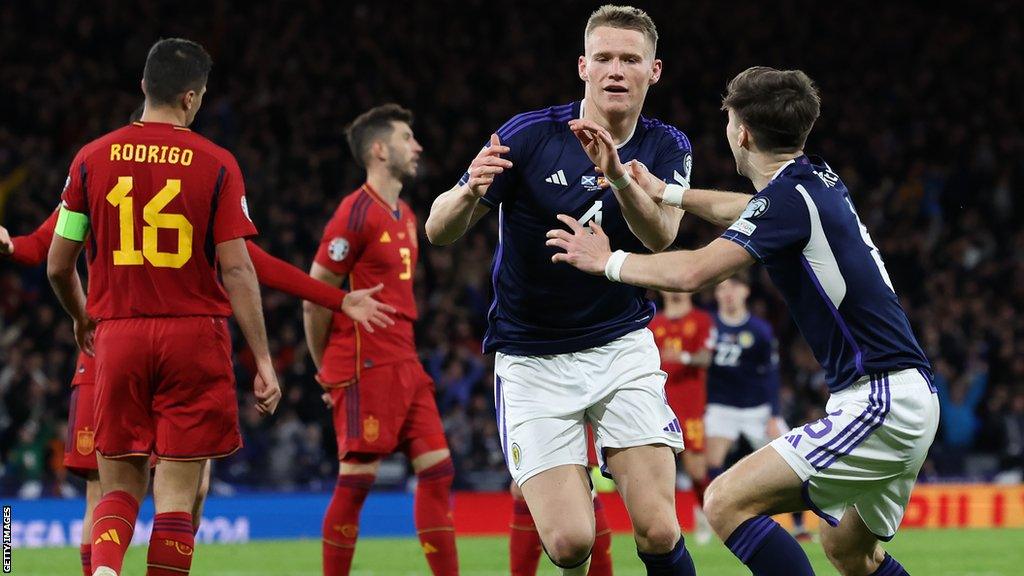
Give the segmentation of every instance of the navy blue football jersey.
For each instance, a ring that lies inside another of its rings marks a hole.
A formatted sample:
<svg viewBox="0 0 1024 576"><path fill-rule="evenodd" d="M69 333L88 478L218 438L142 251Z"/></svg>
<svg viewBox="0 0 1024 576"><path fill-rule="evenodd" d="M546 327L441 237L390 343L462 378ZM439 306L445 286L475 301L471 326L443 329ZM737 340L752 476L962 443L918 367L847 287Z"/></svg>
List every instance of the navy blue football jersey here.
<svg viewBox="0 0 1024 576"><path fill-rule="evenodd" d="M856 211L846 186L822 159L801 156L780 168L766 188L752 198L742 215L722 236L739 244L764 265L789 306L792 317L826 372L826 380L831 392L842 390L865 375L915 368L930 370L930 364L912 332L909 321L899 302L881 257Z"/></svg>
<svg viewBox="0 0 1024 576"><path fill-rule="evenodd" d="M654 315L654 304L645 298L646 290L584 273L571 266L551 263L551 258L558 250L545 246L547 230L565 227L555 216L567 213L584 224L596 220L609 236L612 249L640 252L648 251L629 229L613 191L606 186L567 123L571 119L581 117L581 101L517 115L503 125L497 133L502 143L512 149L507 156L515 165L495 178L481 202L498 211L500 236L492 266L494 298L488 314L489 325L484 342L484 352L500 351L511 355L543 355L568 353L606 344L628 333L645 327ZM630 137L617 149L623 163L637 158L657 176L666 181L688 182L692 161L690 142L681 131L660 121L641 117ZM468 172L460 182L468 181Z"/></svg>
<svg viewBox="0 0 1024 576"><path fill-rule="evenodd" d="M773 414L778 414L778 398L779 382L777 342L771 327L765 320L751 315L738 324L730 324L723 321L720 315L715 314L716 333L712 361L708 369L707 386L707 402L742 408L749 408L767 404L771 405Z"/></svg>

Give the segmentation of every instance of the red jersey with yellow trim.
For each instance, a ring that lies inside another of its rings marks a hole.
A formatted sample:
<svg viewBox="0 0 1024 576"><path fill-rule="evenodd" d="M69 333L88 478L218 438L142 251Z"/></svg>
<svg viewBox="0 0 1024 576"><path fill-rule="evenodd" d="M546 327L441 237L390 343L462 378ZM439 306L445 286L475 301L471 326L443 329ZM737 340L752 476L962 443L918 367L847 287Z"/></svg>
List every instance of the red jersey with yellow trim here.
<svg viewBox="0 0 1024 576"><path fill-rule="evenodd" d="M413 327L418 315L413 289L413 282L418 260L417 224L413 211L400 199L396 210L392 210L367 183L344 198L325 228L315 261L335 274L347 276L351 290L364 289L383 283L384 287L376 298L396 308L395 325L387 328L378 328L371 334L365 333L349 318L341 313L335 312L319 373L320 381L327 386L345 385L357 379L360 371L377 366L417 358Z"/></svg>
<svg viewBox="0 0 1024 576"><path fill-rule="evenodd" d="M85 145L74 158L61 200L72 211L86 214L90 221L89 286L86 311L97 320L134 317L229 316L232 312L229 300L217 278L215 246L221 242L255 235L257 230L248 216L244 184L238 164L232 154L189 129L168 124L135 122Z"/></svg>
<svg viewBox="0 0 1024 576"><path fill-rule="evenodd" d="M696 353L702 350L711 350L714 345L714 321L708 313L697 308L692 308L688 314L671 320L663 313L658 313L650 323L649 328L654 334L657 346L662 350L666 350L676 358L683 352ZM685 365L680 362L663 361L662 369L668 373L667 385L697 382L703 385L706 381L706 368Z"/></svg>

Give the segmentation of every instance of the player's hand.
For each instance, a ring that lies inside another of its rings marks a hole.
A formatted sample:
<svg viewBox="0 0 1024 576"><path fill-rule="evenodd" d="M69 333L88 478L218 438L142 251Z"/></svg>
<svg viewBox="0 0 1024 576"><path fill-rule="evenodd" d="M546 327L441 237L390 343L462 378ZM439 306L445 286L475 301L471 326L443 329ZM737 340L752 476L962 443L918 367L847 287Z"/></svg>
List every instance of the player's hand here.
<svg viewBox="0 0 1024 576"><path fill-rule="evenodd" d="M256 400L256 408L261 415L269 415L274 413L282 396L282 393L276 376L271 365L264 367L257 366L257 374L254 380L254 393Z"/></svg>
<svg viewBox="0 0 1024 576"><path fill-rule="evenodd" d="M658 178L651 173L643 163L637 160L632 160L626 166L635 183L656 202L660 204L663 199L666 182Z"/></svg>
<svg viewBox="0 0 1024 576"><path fill-rule="evenodd" d="M562 229L555 229L548 231L546 245L564 250L552 256L552 263L565 262L587 273L598 275L603 275L608 260L611 255L609 240L600 225L592 221L589 226L590 230L583 227L576 219L560 213L557 218L569 227L572 233Z"/></svg>
<svg viewBox="0 0 1024 576"><path fill-rule="evenodd" d="M374 333L373 325L386 328L394 324L394 320L387 314L396 314L396 309L371 297L383 290L383 282L372 288L353 291L347 294L343 301L341 308L344 313L369 333Z"/></svg>
<svg viewBox="0 0 1024 576"><path fill-rule="evenodd" d="M8 230L2 226L0 226L0 256L8 256L13 254L14 247Z"/></svg>
<svg viewBox="0 0 1024 576"><path fill-rule="evenodd" d="M321 398L325 405L329 409L333 409L334 405L333 397L330 392L325 392L321 394Z"/></svg>
<svg viewBox="0 0 1024 576"><path fill-rule="evenodd" d="M96 322L92 319L87 317L83 320L78 319L74 320L74 329L76 341L81 351L91 357L95 355L94 344L94 339L96 326Z"/></svg>
<svg viewBox="0 0 1024 576"><path fill-rule="evenodd" d="M509 147L502 145L497 134L491 134L489 145L481 150L471 163L468 170L469 178L467 186L471 194L477 198L483 197L496 176L513 165L511 161L500 156L511 152Z"/></svg>
<svg viewBox="0 0 1024 576"><path fill-rule="evenodd" d="M604 173L606 177L616 180L622 177L626 171L621 162L613 138L607 129L590 120L582 119L574 119L569 122L569 127L580 142L585 152L598 169Z"/></svg>

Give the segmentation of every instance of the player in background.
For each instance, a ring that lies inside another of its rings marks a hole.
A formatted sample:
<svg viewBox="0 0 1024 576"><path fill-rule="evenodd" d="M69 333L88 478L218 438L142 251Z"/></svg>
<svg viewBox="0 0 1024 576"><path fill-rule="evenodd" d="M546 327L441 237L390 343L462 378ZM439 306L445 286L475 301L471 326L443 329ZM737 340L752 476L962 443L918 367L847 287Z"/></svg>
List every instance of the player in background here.
<svg viewBox="0 0 1024 576"><path fill-rule="evenodd" d="M493 267L494 300L489 312L483 351L495 353L495 396L499 431L508 469L524 495L548 557L567 574L585 574L595 541L595 520L587 462L585 422L592 425L603 470L612 474L632 520L638 553L650 574L694 574L694 568L680 532L674 502L676 453L684 448L680 429L664 398L665 377L651 331L645 329L655 311L644 290L618 285L551 263L552 250L544 248L545 230L557 223L557 216L606 230L619 244L635 251L663 250L675 239L682 213L676 208L658 205L630 179L619 157L642 160L663 178L687 183L692 162L689 140L677 128L640 116L647 92L660 78L662 62L656 58L657 30L649 15L634 7L605 5L588 19L576 72L585 85L584 100L517 115L500 128L472 162L458 184L435 199L426 226L428 238L436 245L451 244L490 210L498 211L500 234Z"/></svg>
<svg viewBox="0 0 1024 576"><path fill-rule="evenodd" d="M338 481L323 521L323 572L325 576L349 575L358 533L360 511L378 472L381 458L399 449L408 457L417 476L414 504L414 520L421 545L433 575L440 576L459 574L450 498L454 469L436 402L434 385L419 361L412 327L418 315L412 287L418 259L417 225L413 211L400 197L404 182L414 177L422 149L412 133L412 113L392 103L373 108L356 118L345 133L355 161L367 171L366 183L344 197L324 231L310 275L337 287L346 282L353 288L384 284L381 297L396 308L394 327L370 334L344 316L311 304L304 305L304 327L309 349L318 371L317 379L330 395L340 460Z"/></svg>
<svg viewBox="0 0 1024 576"><path fill-rule="evenodd" d="M95 450L94 386L95 376L94 358L80 351L76 364L75 374L71 383L72 391L69 405L68 434L65 444L64 464L68 470L84 479L86 483L82 536L80 555L84 576L91 575L91 530L93 511L101 496L101 492ZM371 296L382 287L348 293L314 279L295 267L265 252L251 240L247 240L246 245L259 282L263 285L331 309L340 309L355 320L383 326L390 324L390 319L385 315L391 308L375 301ZM0 256L24 266L33 267L44 263L52 239L59 212L55 211L29 235L11 237L5 227L0 226ZM209 487L210 465L206 463L192 513L193 531L198 533L202 510ZM140 108L133 122L142 116ZM366 329L372 330L372 326L367 324Z"/></svg>
<svg viewBox="0 0 1024 576"><path fill-rule="evenodd" d="M722 474L727 455L742 434L753 450L759 449L778 437L788 428L779 413L779 378L778 344L771 326L767 321L752 314L747 307L747 299L750 293L748 276L745 271L724 280L716 287L714 293L718 308L715 317L716 332L715 353L708 374L708 404L706 416L707 454L710 479ZM803 527L803 513L793 513L795 535L800 539L810 538Z"/></svg>
<svg viewBox="0 0 1024 576"><path fill-rule="evenodd" d="M708 313L694 306L689 293L661 292L664 306L649 325L661 354L662 369L668 374L665 389L667 401L678 419L686 447L680 456L683 467L692 484L697 503L694 513L697 528L696 535L698 543L704 544L710 541L712 534L702 510L705 490L708 483L708 467L705 458L705 426L704 417L707 398L706 380L715 336L712 318Z"/></svg>
<svg viewBox="0 0 1024 576"><path fill-rule="evenodd" d="M845 184L822 159L805 155L803 147L821 108L816 85L802 71L752 67L731 79L722 103L730 118L725 132L739 173L751 180L756 192L753 198L737 193L672 189L634 162L633 175L653 199L671 202L714 222L735 219L723 236L699 250L650 255L611 252L606 234L589 234L572 219L564 220L574 231L551 230L549 243L565 251L553 259L614 280L663 290L694 291L714 285L760 260L786 300L793 318L823 368L831 394L824 418L793 430L738 463L710 484L704 506L710 522L729 549L757 575L812 576L810 563L797 541L770 518L770 514L810 509L826 521L820 535L826 555L842 575L906 576L907 571L878 544L895 536L918 473L937 430L939 410L928 361L913 334L878 251L857 214Z"/></svg>
<svg viewBox="0 0 1024 576"><path fill-rule="evenodd" d="M275 410L281 394L268 349L258 287L244 239L257 233L247 214L243 180L233 155L187 129L200 108L212 62L205 50L195 42L174 38L158 41L149 51L141 83L147 104L141 120L84 145L72 162L48 256L47 272L57 297L74 320L76 340L84 353L96 355L95 442L103 496L94 511L92 563L94 576L118 575L148 483L150 454L159 456L153 486L156 511L147 559L149 575L189 573L194 543L192 511L206 459L229 455L241 447L227 319L233 312L256 359L255 395L258 409L267 415ZM87 301L75 264L88 236L91 285Z"/></svg>

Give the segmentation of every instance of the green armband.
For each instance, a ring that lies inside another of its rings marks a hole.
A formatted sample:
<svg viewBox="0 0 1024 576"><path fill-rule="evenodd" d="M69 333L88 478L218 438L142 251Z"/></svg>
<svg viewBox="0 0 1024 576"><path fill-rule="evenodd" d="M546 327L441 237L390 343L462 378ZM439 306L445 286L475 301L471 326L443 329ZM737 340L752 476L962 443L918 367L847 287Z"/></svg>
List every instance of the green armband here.
<svg viewBox="0 0 1024 576"><path fill-rule="evenodd" d="M69 210L66 206L62 205L59 210L59 214L55 229L55 233L64 238L74 241L83 242L89 229L89 220L87 215Z"/></svg>

